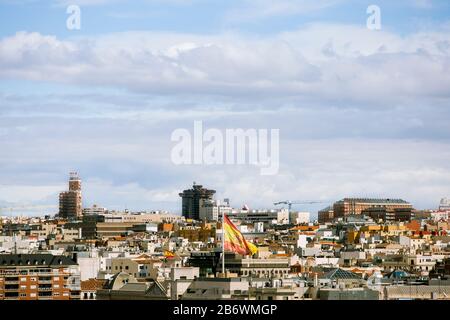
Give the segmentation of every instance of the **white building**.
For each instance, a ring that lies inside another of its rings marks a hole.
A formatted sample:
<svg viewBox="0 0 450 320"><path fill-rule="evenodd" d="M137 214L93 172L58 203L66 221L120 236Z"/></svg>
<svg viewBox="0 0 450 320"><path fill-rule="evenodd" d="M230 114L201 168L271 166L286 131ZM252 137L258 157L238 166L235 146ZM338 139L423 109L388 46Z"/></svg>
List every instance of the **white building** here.
<svg viewBox="0 0 450 320"><path fill-rule="evenodd" d="M199 268L195 267L175 267L171 268L170 275L170 294L172 300L177 300L181 299L183 295L189 287L194 279L199 278Z"/></svg>
<svg viewBox="0 0 450 320"><path fill-rule="evenodd" d="M97 256L88 256L82 257L78 256L77 259L77 263L79 264L80 270L80 279L81 281L85 281L91 279L97 278L100 270L100 258Z"/></svg>
<svg viewBox="0 0 450 320"><path fill-rule="evenodd" d="M262 222L268 224L289 224L289 213L288 209L270 210L263 209L261 210L246 210L234 210L228 215L242 221L253 223Z"/></svg>
<svg viewBox="0 0 450 320"><path fill-rule="evenodd" d="M296 244L296 248L306 248L307 244L310 242L312 242L315 236L314 234L296 234L295 236Z"/></svg>
<svg viewBox="0 0 450 320"><path fill-rule="evenodd" d="M450 199L446 198L442 198L440 202L439 209L441 211L450 211Z"/></svg>
<svg viewBox="0 0 450 320"><path fill-rule="evenodd" d="M431 212L431 218L435 221L439 221L443 220L445 221L449 219L450 209L449 209L445 211L437 211Z"/></svg>
<svg viewBox="0 0 450 320"><path fill-rule="evenodd" d="M293 224L306 224L310 222L310 212L290 212L289 215L290 223Z"/></svg>
<svg viewBox="0 0 450 320"><path fill-rule="evenodd" d="M233 209L229 206L227 202L225 202L222 205L219 200L203 199L200 201L199 216L200 220L211 221L216 221L221 220L222 214L229 215Z"/></svg>
<svg viewBox="0 0 450 320"><path fill-rule="evenodd" d="M425 239L421 238L413 238L401 235L399 237L399 244L407 248L410 248L416 250L421 248L425 243Z"/></svg>
<svg viewBox="0 0 450 320"><path fill-rule="evenodd" d="M87 216L88 215L102 215L106 213L107 211L106 209L102 207L98 207L98 206L94 204L92 207L88 208L84 208L82 211L83 215Z"/></svg>

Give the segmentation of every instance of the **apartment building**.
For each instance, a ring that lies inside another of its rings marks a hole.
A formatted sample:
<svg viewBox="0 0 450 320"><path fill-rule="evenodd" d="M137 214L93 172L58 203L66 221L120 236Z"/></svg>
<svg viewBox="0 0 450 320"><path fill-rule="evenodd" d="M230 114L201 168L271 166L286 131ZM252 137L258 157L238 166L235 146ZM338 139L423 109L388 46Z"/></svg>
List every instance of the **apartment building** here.
<svg viewBox="0 0 450 320"><path fill-rule="evenodd" d="M72 300L80 298L80 278L78 265L72 260L65 256L56 256L49 254L5 254L0 256L0 300Z"/></svg>

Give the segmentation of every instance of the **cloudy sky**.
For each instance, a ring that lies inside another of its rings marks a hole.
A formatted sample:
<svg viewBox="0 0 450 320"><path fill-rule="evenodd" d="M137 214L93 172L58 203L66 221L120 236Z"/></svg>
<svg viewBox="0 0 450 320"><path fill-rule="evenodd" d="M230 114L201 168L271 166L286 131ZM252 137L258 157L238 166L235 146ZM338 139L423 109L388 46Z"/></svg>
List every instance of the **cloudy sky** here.
<svg viewBox="0 0 450 320"><path fill-rule="evenodd" d="M228 197L236 207L248 204L251 208L272 207L275 200L324 200L324 204L294 207L314 212L341 197L402 197L418 208L436 208L441 197L450 196L450 5L447 0L370 0L240 0L140 0L131 2L122 0L24 0L20 1L0 0L0 205L39 204L57 204L57 194L65 189L69 170L77 170L83 180L84 204L88 206L95 203L113 209L164 209L179 213L181 204L177 193L196 182L217 190L218 198ZM259 168L249 165L175 165L171 160L171 133L178 128L193 130L194 120L202 120L205 128L280 129L280 170L276 176L261 176ZM67 6L78 4L81 10L81 30L69 30L66 26ZM368 6L373 4L381 8L381 30L369 30L366 25Z"/></svg>

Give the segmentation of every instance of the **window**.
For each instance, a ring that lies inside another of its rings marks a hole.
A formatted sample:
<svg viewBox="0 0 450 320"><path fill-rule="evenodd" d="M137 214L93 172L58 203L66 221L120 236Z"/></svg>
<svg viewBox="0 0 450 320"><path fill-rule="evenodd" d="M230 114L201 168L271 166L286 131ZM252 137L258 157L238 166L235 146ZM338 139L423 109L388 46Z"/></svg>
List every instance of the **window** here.
<svg viewBox="0 0 450 320"><path fill-rule="evenodd" d="M60 287L59 284L54 284L53 288L54 287L55 288L59 288Z"/></svg>
<svg viewBox="0 0 450 320"><path fill-rule="evenodd" d="M54 281L58 281L61 279L58 277L54 277L53 279Z"/></svg>
<svg viewBox="0 0 450 320"><path fill-rule="evenodd" d="M20 297L25 297L28 295L25 293L20 293Z"/></svg>
<svg viewBox="0 0 450 320"><path fill-rule="evenodd" d="M125 270L129 270L129 266L125 266Z"/></svg>
<svg viewBox="0 0 450 320"><path fill-rule="evenodd" d="M23 278L20 278L21 283L22 282L26 282L27 278L25 277L21 277Z"/></svg>
<svg viewBox="0 0 450 320"><path fill-rule="evenodd" d="M25 289L28 287L25 285L21 285L20 287L21 289Z"/></svg>

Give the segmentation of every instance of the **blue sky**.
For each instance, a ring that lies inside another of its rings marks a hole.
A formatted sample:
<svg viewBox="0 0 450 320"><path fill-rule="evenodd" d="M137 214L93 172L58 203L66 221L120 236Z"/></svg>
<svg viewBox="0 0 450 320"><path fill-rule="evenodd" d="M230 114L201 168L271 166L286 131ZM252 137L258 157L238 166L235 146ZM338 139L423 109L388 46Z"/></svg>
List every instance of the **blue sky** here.
<svg viewBox="0 0 450 320"><path fill-rule="evenodd" d="M443 0L388 1L298 0L249 0L235 1L169 0L18 1L0 0L0 172L0 204L55 204L59 190L65 189L68 172L77 169L83 179L85 205L99 204L113 209L164 209L180 212L178 192L196 181L217 190L219 198L230 197L234 206L269 207L274 201L313 199L332 201L347 196L400 197L410 201L418 208L435 208L441 197L450 196L450 58L450 2ZM258 169L248 166L175 166L171 161L171 132L179 127L192 130L194 120L201 120L209 128L280 128L280 173L272 177L260 176ZM366 29L367 7L372 4L380 6L382 30L376 31ZM81 30L68 30L66 26L68 4L79 4L81 11ZM315 211L323 205L298 208Z"/></svg>
<svg viewBox="0 0 450 320"><path fill-rule="evenodd" d="M76 35L92 35L133 30L185 32L203 34L234 30L265 35L296 28L308 23L327 22L351 24L364 24L366 20L365 9L372 4L380 6L383 10L383 27L405 33L413 32L423 27L447 22L450 9L450 4L444 0L415 0L377 1L355 0L306 1L300 0L282 1L277 6L276 1L245 1L239 0L226 1L186 0L164 1L160 0L116 1L57 1L53 0L45 1L12 1L0 1L1 7L0 17L2 26L0 35L6 36L20 30L32 31L64 37L70 37L74 34L65 28L66 12L67 4L79 4L82 9L83 19L83 27ZM282 7L283 2L290 6ZM270 13L272 7L277 9Z"/></svg>

